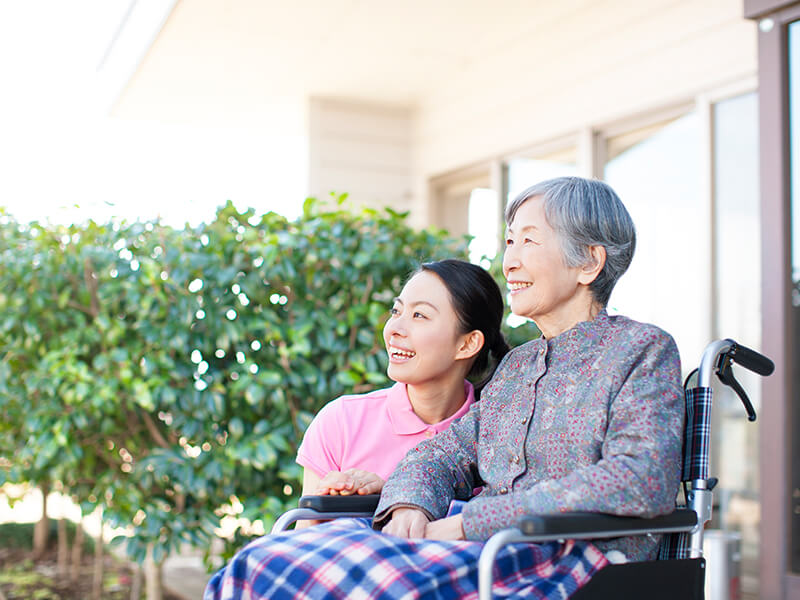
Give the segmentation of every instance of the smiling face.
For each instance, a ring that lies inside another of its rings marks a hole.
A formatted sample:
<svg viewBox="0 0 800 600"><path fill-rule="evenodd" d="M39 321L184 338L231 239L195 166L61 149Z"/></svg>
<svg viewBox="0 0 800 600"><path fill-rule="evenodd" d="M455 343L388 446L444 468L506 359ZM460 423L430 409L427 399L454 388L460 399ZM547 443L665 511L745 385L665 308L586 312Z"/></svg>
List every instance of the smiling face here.
<svg viewBox="0 0 800 600"><path fill-rule="evenodd" d="M395 381L412 385L421 385L441 381L461 380L466 374L476 351L465 352L464 347L468 335L461 332L458 317L452 305L449 292L440 278L433 273L422 271L413 276L404 287L399 297L395 299L390 316L383 330L383 336L389 359L388 376Z"/></svg>
<svg viewBox="0 0 800 600"><path fill-rule="evenodd" d="M508 283L511 309L515 314L532 319L547 337L552 337L581 321L592 318L593 299L587 287L597 274L587 276L587 269L580 267L568 267L565 263L559 238L546 219L543 198L536 196L527 200L520 206L506 232L506 244L503 262L503 271Z"/></svg>

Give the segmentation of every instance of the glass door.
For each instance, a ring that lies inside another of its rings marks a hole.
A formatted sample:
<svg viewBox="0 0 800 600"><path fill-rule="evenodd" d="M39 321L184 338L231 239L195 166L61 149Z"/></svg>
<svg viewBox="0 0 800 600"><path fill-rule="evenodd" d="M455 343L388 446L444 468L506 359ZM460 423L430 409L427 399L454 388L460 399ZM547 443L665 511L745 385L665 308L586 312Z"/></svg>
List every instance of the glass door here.
<svg viewBox="0 0 800 600"><path fill-rule="evenodd" d="M790 251L791 269L790 300L792 329L790 343L795 357L800 356L800 20L788 25L789 114L790 168L790 186L791 246ZM796 364L792 368L789 414L792 421L791 432L790 476L791 480L790 547L789 566L793 573L800 574L800 433L800 366Z"/></svg>

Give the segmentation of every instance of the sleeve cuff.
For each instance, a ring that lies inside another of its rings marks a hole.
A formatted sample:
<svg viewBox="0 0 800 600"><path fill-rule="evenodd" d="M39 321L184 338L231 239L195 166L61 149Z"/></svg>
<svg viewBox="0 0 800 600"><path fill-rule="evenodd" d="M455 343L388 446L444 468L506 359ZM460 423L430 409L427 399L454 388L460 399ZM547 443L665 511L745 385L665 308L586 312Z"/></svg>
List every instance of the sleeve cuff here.
<svg viewBox="0 0 800 600"><path fill-rule="evenodd" d="M423 507L418 505L407 503L397 503L383 509L373 517L372 525L373 529L380 531L389 521L391 517L391 513L396 509L403 508L411 508L419 510L425 514L429 521L435 520L429 511Z"/></svg>
<svg viewBox="0 0 800 600"><path fill-rule="evenodd" d="M477 497L467 503L462 512L462 522L466 539L473 541L484 541L500 530L516 525L517 521L525 514L516 498L516 494L496 495L485 497Z"/></svg>

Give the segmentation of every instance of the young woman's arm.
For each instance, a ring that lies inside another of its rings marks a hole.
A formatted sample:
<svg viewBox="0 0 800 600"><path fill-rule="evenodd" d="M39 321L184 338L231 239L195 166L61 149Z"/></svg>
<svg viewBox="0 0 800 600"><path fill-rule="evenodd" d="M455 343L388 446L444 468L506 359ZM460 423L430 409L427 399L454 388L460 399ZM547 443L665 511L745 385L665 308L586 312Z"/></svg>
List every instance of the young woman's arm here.
<svg viewBox="0 0 800 600"><path fill-rule="evenodd" d="M303 474L302 495L318 495L319 484L322 478L310 468L303 468Z"/></svg>
<svg viewBox="0 0 800 600"><path fill-rule="evenodd" d="M316 495L321 477L315 473L312 469L304 468L303 471L303 478L302 495ZM322 521L310 520L302 520L296 522L295 529L302 529L316 524Z"/></svg>

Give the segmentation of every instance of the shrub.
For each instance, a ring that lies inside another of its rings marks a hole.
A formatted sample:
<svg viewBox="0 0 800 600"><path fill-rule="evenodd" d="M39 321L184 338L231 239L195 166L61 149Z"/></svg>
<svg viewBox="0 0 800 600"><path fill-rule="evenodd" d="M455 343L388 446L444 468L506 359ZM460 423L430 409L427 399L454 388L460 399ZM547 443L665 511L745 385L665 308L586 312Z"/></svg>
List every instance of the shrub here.
<svg viewBox="0 0 800 600"><path fill-rule="evenodd" d="M300 485L300 469L294 461L299 438L315 412L333 397L387 384L380 331L389 303L407 275L422 260L466 255L465 241L449 239L442 231L417 231L405 224L405 215L391 211L323 212L309 199L300 218L291 222L276 214L239 213L229 202L211 223L181 230L154 223L72 225L20 224L4 215L0 226L0 446L15 449L0 456L0 481L59 482L88 511L100 506L106 523L131 528L126 550L139 561L151 545L157 562L183 541L207 547L224 512L269 526L273 517L295 501Z"/></svg>

